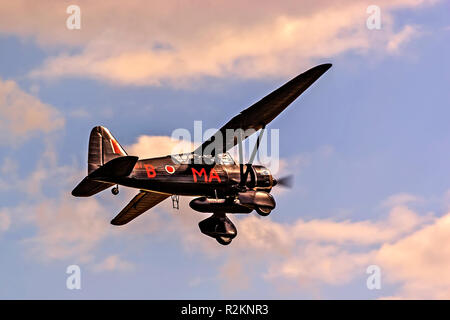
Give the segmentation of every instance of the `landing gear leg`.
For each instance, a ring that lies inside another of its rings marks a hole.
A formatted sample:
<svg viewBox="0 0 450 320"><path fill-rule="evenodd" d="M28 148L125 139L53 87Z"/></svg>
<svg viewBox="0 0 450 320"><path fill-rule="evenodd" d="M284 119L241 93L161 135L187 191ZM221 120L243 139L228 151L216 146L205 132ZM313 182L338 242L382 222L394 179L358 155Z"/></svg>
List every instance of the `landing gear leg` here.
<svg viewBox="0 0 450 320"><path fill-rule="evenodd" d="M113 195L118 195L119 193L119 189L117 184L115 187L111 189L111 191Z"/></svg>
<svg viewBox="0 0 450 320"><path fill-rule="evenodd" d="M179 210L179 195L172 195L171 198L173 206L173 209L175 209Z"/></svg>

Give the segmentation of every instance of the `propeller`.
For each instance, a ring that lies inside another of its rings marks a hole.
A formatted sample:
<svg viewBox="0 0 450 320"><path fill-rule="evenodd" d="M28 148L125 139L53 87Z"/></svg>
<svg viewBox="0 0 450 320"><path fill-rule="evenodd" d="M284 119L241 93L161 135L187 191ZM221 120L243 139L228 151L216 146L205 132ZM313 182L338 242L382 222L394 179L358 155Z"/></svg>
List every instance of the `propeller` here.
<svg viewBox="0 0 450 320"><path fill-rule="evenodd" d="M287 188L292 188L293 186L294 180L294 176L292 175L287 175L289 176L285 176L278 179L273 179L273 186L279 185L280 186Z"/></svg>

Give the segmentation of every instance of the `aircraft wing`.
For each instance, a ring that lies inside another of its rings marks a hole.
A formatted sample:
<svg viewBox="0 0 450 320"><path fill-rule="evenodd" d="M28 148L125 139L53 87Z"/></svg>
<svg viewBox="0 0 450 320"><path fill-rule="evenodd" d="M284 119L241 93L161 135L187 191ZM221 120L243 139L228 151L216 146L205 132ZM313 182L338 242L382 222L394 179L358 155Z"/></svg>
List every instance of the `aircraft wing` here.
<svg viewBox="0 0 450 320"><path fill-rule="evenodd" d="M238 143L237 137L233 136L226 138L226 130L229 129L235 130L240 129L244 130L255 129L250 133L245 133L242 138L243 140L269 123L275 118L332 66L331 64L323 64L312 68L291 80L262 99L243 111L228 122L213 136L194 151L193 153L207 155L209 154L214 155L216 149L222 152L226 152Z"/></svg>
<svg viewBox="0 0 450 320"><path fill-rule="evenodd" d="M116 225L123 225L129 222L170 196L169 194L166 194L141 190L129 203L111 222L111 224Z"/></svg>

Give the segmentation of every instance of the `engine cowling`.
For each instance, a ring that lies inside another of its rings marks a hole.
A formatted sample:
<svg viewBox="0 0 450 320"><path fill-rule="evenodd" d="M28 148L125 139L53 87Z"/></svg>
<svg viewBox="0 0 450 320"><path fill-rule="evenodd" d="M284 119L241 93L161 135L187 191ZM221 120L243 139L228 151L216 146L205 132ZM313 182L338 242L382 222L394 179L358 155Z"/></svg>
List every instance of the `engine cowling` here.
<svg viewBox="0 0 450 320"><path fill-rule="evenodd" d="M249 191L238 193L238 197L240 204L246 206L254 208L259 208L257 207L266 208L272 210L276 207L276 203L272 195L268 192L260 191L249 190Z"/></svg>
<svg viewBox="0 0 450 320"><path fill-rule="evenodd" d="M249 188L259 190L263 190L269 192L273 186L274 180L269 169L263 166L259 165L252 165L247 177L245 185ZM224 166L223 168L230 180L238 184L241 180L240 170L239 166ZM248 167L244 166L244 171L246 171Z"/></svg>
<svg viewBox="0 0 450 320"><path fill-rule="evenodd" d="M256 180L255 187L256 190L264 190L270 192L271 189L273 185L273 178L269 169L263 166L259 165L253 165L253 169L256 176Z"/></svg>

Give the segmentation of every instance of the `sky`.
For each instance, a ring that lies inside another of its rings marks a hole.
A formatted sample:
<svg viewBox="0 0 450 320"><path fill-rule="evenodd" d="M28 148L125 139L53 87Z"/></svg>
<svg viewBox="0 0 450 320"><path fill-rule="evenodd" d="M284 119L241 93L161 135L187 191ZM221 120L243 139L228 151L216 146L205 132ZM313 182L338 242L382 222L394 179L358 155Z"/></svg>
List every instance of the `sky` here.
<svg viewBox="0 0 450 320"><path fill-rule="evenodd" d="M450 299L450 147L449 107L450 95L450 4L447 0L311 1L137 1L40 1L1 2L0 12L0 299ZM208 216L189 209L189 198L181 198L179 210L173 210L170 198L124 227L111 226L110 221L138 191L124 188L117 197L107 191L90 198L75 198L69 193L86 174L88 138L92 126L106 125L129 154L143 158L169 154L173 148L172 131L180 127L193 131L195 121L201 120L204 128L218 128L247 107L298 74L320 63L333 63L333 67L267 127L279 130L281 167L276 176L295 175L294 189L273 189L278 207L267 217L258 218L255 214L231 216L240 235L226 248L200 233L197 224ZM68 266L79 265L81 272L81 289L69 290L66 285ZM80 7L80 29L67 28L67 6ZM380 269L380 288L369 290L367 267L374 265ZM369 29L366 22L372 16L371 4L380 8L380 28Z"/></svg>

